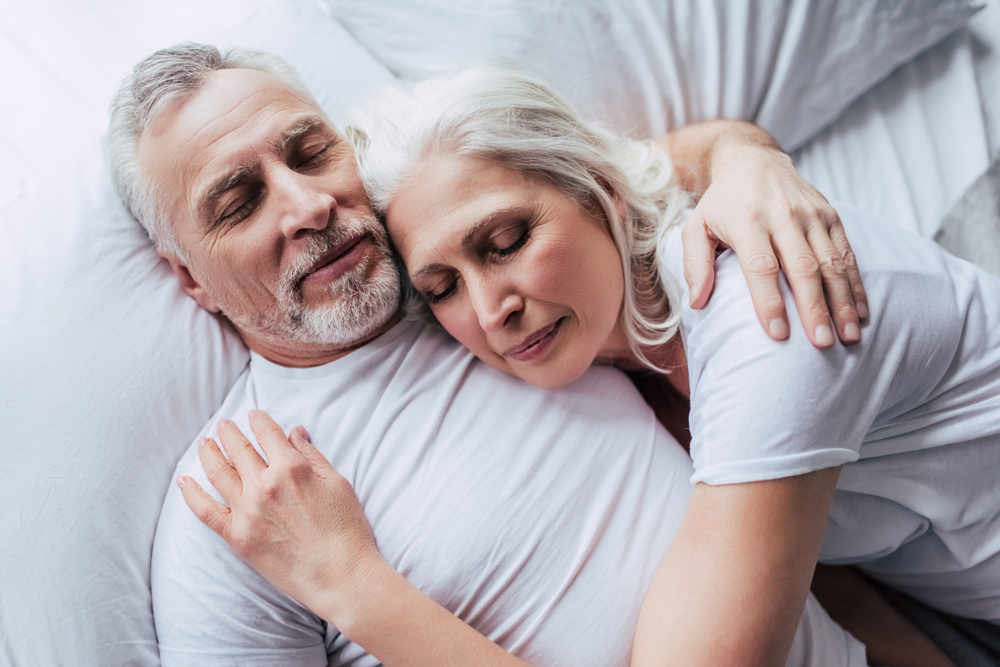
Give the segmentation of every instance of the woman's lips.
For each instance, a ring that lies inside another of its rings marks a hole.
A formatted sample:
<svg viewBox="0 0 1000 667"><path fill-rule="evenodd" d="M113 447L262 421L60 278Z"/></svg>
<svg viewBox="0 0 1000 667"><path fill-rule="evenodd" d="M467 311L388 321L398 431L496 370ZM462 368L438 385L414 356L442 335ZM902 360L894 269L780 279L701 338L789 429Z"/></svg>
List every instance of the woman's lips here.
<svg viewBox="0 0 1000 667"><path fill-rule="evenodd" d="M503 354L519 362L530 362L542 356L551 347L565 318L561 318L555 322L532 333L521 343L506 350Z"/></svg>
<svg viewBox="0 0 1000 667"><path fill-rule="evenodd" d="M334 281L356 264L367 249L368 241L366 236L360 236L329 251L317 261L313 268L302 279L303 284L311 282L320 281L325 283Z"/></svg>

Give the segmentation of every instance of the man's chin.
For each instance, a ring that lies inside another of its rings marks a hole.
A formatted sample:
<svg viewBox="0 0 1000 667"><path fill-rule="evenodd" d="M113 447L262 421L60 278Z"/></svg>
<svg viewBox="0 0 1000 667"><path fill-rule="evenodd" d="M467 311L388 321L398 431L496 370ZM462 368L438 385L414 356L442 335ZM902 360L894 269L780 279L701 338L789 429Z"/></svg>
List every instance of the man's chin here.
<svg viewBox="0 0 1000 667"><path fill-rule="evenodd" d="M284 335L289 339L301 343L329 346L352 347L369 340L386 329L388 325L398 319L400 308L398 290L391 294L378 294L368 291L338 297L335 303L319 305L302 309L290 316L288 329Z"/></svg>

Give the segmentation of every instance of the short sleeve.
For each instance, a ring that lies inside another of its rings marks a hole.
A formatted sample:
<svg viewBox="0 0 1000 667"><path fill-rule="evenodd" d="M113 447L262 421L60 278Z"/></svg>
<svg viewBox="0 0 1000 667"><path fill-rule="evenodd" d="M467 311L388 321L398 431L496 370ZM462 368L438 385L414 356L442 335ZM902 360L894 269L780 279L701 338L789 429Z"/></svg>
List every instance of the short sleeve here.
<svg viewBox="0 0 1000 667"><path fill-rule="evenodd" d="M862 440L875 417L877 401L870 401L869 390L891 380L891 373L880 379L883 369L869 361L865 342L849 348L838 344L826 351L812 347L799 323L790 289L782 277L781 287L790 319L791 337L785 342L774 342L761 330L737 258L728 250L717 261L717 285L707 308L699 312L684 306L682 334L687 352L691 387L691 450L696 472L691 481L724 484L764 480L797 475L858 460Z"/></svg>
<svg viewBox="0 0 1000 667"><path fill-rule="evenodd" d="M176 485L172 485L162 510L154 543L151 575L154 617L163 667L210 667L237 664L248 667L327 667L329 650L335 651L338 643L347 642L310 611L276 589L234 553L222 539L199 521L185 503ZM218 497L208 482L194 452L189 450L177 470L177 474L191 476ZM346 649L361 650L353 644Z"/></svg>

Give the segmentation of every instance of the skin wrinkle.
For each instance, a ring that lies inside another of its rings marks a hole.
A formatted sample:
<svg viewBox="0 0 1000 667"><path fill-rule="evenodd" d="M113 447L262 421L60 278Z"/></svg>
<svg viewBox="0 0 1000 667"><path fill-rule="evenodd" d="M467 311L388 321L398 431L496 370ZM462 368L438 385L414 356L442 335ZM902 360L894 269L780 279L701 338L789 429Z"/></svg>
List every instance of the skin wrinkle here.
<svg viewBox="0 0 1000 667"><path fill-rule="evenodd" d="M628 347L617 326L625 284L618 252L604 224L545 178L515 172L493 161L465 156L440 156L416 165L409 183L398 192L386 212L386 221L404 258L419 268L434 263L445 267L435 293L448 292L447 297L431 307L440 322L462 343L491 366L547 389L563 386L580 375L594 358ZM541 357L520 358L521 348L533 335L548 330L554 333ZM463 243L470 230L489 219L469 246ZM520 239L510 238L510 226L521 227ZM515 220L499 217L501 211L513 211ZM430 286L425 278L418 286L425 294ZM508 254L496 251L514 247Z"/></svg>
<svg viewBox="0 0 1000 667"><path fill-rule="evenodd" d="M263 166L258 156L236 166L230 173L215 180L207 189L204 194L196 194L194 198L196 203L194 208L202 222L210 231L222 222L212 219L217 215L217 203L223 194L237 187L263 170ZM332 144L333 137L324 131L322 118L316 115L306 115L274 141L272 149L275 154L287 158L289 150L296 140L311 132L322 135L328 145Z"/></svg>
<svg viewBox="0 0 1000 667"><path fill-rule="evenodd" d="M250 70L221 70L208 77L202 89L159 113L153 129L140 143L140 160L174 197L167 203L180 245L192 256L184 261L168 257L185 290L210 312L222 312L235 326L251 349L284 366L315 366L335 359L391 327L399 318L399 284L386 233L372 211L347 144L316 108L272 76ZM245 178L229 198L223 195L217 206L249 205L240 215L206 231L197 209L198 196ZM336 260L339 267L303 281L323 256L335 248L350 249Z"/></svg>

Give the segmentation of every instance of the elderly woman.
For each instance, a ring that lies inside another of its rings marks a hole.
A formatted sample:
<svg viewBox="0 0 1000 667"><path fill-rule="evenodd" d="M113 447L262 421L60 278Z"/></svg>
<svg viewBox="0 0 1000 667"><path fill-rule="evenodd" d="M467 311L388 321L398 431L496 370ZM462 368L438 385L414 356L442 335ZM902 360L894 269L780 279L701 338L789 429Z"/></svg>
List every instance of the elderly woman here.
<svg viewBox="0 0 1000 667"><path fill-rule="evenodd" d="M351 129L362 177L400 252L415 291L439 323L487 364L551 390L573 382L594 362L657 373L646 394L654 404L667 394L688 397L695 487L683 521L646 598L635 639L633 664L783 665L818 561L858 564L868 573L944 612L1000 623L1000 282L925 240L894 231L849 207L837 207L863 272L871 313L866 340L852 347L817 350L793 320L787 342L776 342L761 332L735 256L726 252L718 258L715 292L707 309L694 312L684 286L679 234L688 200L672 180L670 162L657 146L622 139L581 121L545 84L509 65L491 63L405 91L388 91L357 117ZM514 660L468 638L471 661ZM431 612L424 630L437 633L455 619ZM414 611L426 602L400 601ZM435 657L411 655L415 665Z"/></svg>

